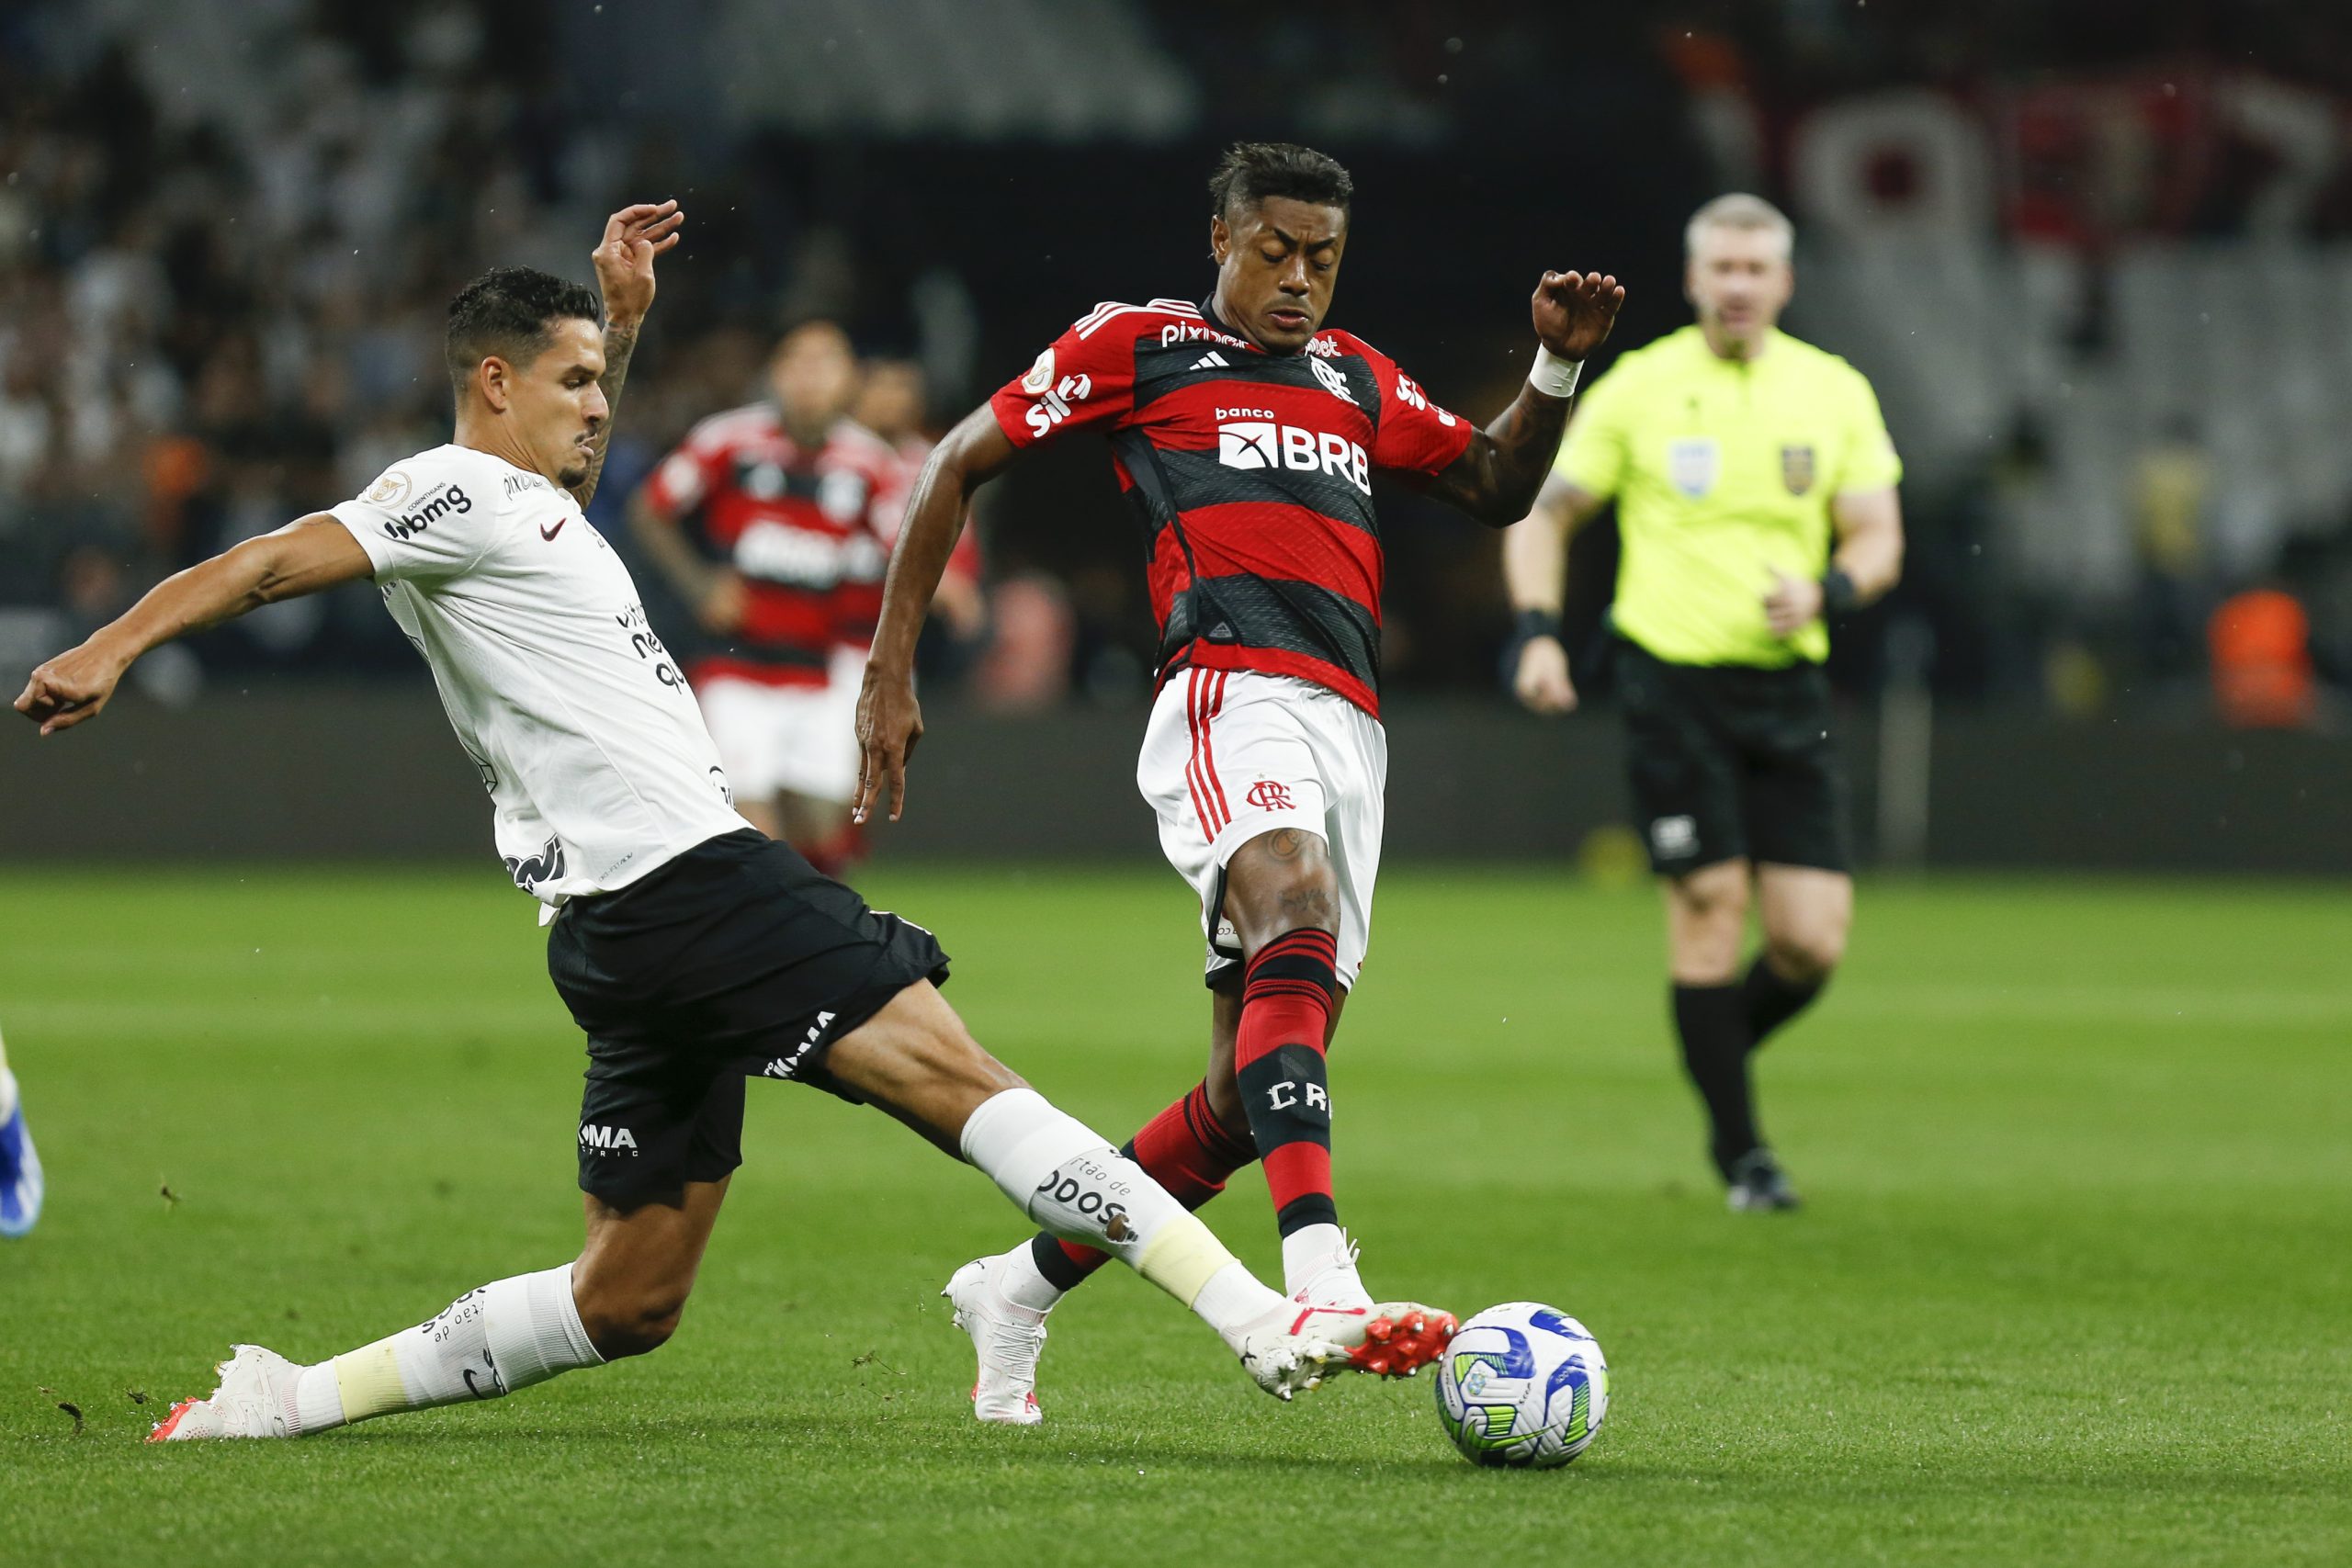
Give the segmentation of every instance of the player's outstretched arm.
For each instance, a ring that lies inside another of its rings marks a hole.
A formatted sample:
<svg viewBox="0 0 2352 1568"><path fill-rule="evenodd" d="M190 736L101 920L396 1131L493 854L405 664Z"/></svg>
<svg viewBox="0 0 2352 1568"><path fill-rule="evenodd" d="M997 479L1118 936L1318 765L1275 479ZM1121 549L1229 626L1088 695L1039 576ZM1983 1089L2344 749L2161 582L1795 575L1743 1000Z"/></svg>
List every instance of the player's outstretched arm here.
<svg viewBox="0 0 2352 1568"><path fill-rule="evenodd" d="M329 514L305 516L272 534L249 539L158 584L120 617L95 633L82 645L39 666L13 705L48 734L73 727L102 712L123 674L139 657L155 646L277 602L318 592L372 574L370 558L350 532Z"/></svg>
<svg viewBox="0 0 2352 1568"><path fill-rule="evenodd" d="M654 258L678 243L684 215L674 199L657 204L637 203L610 216L600 243L592 254L606 313L604 344L605 366L598 383L607 403L607 415L592 438L592 453L587 477L571 492L584 509L598 488L619 400L644 317L655 294Z"/></svg>
<svg viewBox="0 0 2352 1568"><path fill-rule="evenodd" d="M906 765L923 729L913 685L913 652L928 611L969 512L973 491L1009 464L1018 453L989 406L982 405L961 421L932 452L909 500L902 530L890 559L880 615L860 695L856 718L862 769L852 818L865 823L878 796L887 792L892 822L903 815Z"/></svg>
<svg viewBox="0 0 2352 1568"><path fill-rule="evenodd" d="M1539 341L1553 364L1539 366L1512 404L1483 431L1476 434L1461 456L1437 477L1429 492L1491 527L1505 528L1527 515L1555 456L1572 403L1575 368L1605 341L1625 294L1612 275L1546 272L1532 298L1532 316Z"/></svg>

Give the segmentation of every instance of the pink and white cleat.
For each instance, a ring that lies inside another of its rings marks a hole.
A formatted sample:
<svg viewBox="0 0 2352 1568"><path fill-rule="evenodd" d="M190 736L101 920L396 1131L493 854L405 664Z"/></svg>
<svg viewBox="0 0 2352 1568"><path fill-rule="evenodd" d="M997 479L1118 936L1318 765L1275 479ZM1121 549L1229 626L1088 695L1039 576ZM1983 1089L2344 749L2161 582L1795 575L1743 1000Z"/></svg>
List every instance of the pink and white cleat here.
<svg viewBox="0 0 2352 1568"><path fill-rule="evenodd" d="M212 1438L255 1438L296 1437L300 1431L296 1393L302 1368L266 1348L251 1345L234 1345L232 1358L215 1366L220 1382L209 1397L179 1401L145 1440L162 1442Z"/></svg>
<svg viewBox="0 0 2352 1568"><path fill-rule="evenodd" d="M1010 1253L970 1261L957 1269L941 1293L954 1305L953 1324L970 1335L978 1359L978 1375L971 1393L975 1416L981 1421L1013 1426L1035 1426L1043 1421L1034 1387L1046 1335L1045 1313L1009 1300L1000 1282Z"/></svg>

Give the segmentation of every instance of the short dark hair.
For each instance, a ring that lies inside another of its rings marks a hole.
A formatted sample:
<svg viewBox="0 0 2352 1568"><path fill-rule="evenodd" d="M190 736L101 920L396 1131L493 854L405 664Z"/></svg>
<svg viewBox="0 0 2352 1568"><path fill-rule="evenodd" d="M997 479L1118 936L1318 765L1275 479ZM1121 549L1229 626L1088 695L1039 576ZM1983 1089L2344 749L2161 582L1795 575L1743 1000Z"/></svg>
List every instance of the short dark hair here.
<svg viewBox="0 0 2352 1568"><path fill-rule="evenodd" d="M1214 216L1227 218L1273 197L1337 207L1346 213L1351 209L1352 180L1347 169L1329 155L1304 146L1284 142L1237 142L1227 150L1209 180Z"/></svg>
<svg viewBox="0 0 2352 1568"><path fill-rule="evenodd" d="M554 321L581 318L602 325L603 309L597 293L582 285L528 266L495 266L467 285L450 300L445 354L452 384L460 396L482 359L494 355L519 366L534 360L552 344Z"/></svg>

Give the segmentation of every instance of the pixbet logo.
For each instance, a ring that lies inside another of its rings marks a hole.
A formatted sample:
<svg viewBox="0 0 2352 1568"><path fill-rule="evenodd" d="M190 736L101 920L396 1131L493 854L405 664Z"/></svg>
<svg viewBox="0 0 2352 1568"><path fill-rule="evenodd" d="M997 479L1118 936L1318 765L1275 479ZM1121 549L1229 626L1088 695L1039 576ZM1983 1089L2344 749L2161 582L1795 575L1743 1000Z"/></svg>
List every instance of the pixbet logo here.
<svg viewBox="0 0 2352 1568"><path fill-rule="evenodd" d="M1049 389L1030 389L1040 397L1026 412L1025 420L1034 435L1041 437L1049 433L1053 427L1067 419L1073 404L1085 400L1092 391L1091 376L1083 373L1074 376L1065 376Z"/></svg>
<svg viewBox="0 0 2352 1568"><path fill-rule="evenodd" d="M1344 479L1364 494L1370 494L1368 457L1363 447L1343 436L1278 423L1267 410L1219 409L1218 461L1225 467L1246 470L1287 469L1296 471L1319 471ZM1229 419L1227 415L1252 416Z"/></svg>

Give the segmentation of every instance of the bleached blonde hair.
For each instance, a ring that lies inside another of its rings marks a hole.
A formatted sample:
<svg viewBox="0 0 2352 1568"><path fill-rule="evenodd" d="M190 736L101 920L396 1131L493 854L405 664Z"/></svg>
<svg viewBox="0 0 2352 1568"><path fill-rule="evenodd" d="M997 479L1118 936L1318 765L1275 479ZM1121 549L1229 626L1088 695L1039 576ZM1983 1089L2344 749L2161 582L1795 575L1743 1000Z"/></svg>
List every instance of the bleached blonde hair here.
<svg viewBox="0 0 2352 1568"><path fill-rule="evenodd" d="M1767 231L1777 235L1785 260L1793 253L1793 227L1787 216L1772 204L1759 197L1746 193L1728 193L1708 201L1693 214L1686 228L1686 256L1695 254L1702 230L1713 228Z"/></svg>

